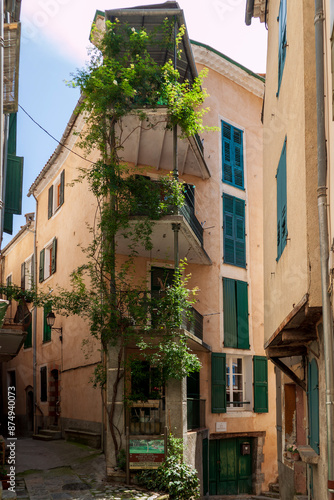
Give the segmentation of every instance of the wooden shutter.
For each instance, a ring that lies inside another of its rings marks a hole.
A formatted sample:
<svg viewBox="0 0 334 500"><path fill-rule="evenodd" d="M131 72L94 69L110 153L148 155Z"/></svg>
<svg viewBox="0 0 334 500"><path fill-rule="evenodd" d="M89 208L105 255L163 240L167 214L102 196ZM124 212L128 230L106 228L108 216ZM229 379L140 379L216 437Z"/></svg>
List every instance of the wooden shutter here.
<svg viewBox="0 0 334 500"><path fill-rule="evenodd" d="M278 261L286 245L288 232L287 231L287 191L286 168L286 139L285 139L277 171L276 179L277 183L277 259Z"/></svg>
<svg viewBox="0 0 334 500"><path fill-rule="evenodd" d="M236 299L235 280L223 278L223 295L224 329L224 347L238 347L238 341L237 318L237 308Z"/></svg>
<svg viewBox="0 0 334 500"><path fill-rule="evenodd" d="M5 209L7 213L12 214L20 215L22 212L22 195L23 173L23 158L14 155L8 154L7 159L6 177L5 196Z"/></svg>
<svg viewBox="0 0 334 500"><path fill-rule="evenodd" d="M42 249L40 252L39 272L39 282L45 281L44 280L44 272L45 254L45 249Z"/></svg>
<svg viewBox="0 0 334 500"><path fill-rule="evenodd" d="M237 321L238 333L237 337L238 339L238 343L237 347L241 349L249 349L249 334L248 311L248 286L247 282L240 281L236 281L237 310Z"/></svg>
<svg viewBox="0 0 334 500"><path fill-rule="evenodd" d="M211 358L211 409L212 413L226 413L226 357L225 353L212 353Z"/></svg>
<svg viewBox="0 0 334 500"><path fill-rule="evenodd" d="M309 442L314 451L318 454L320 453L319 444L319 394L318 371L317 361L313 358L311 362L308 367L308 395L309 417Z"/></svg>
<svg viewBox="0 0 334 500"><path fill-rule="evenodd" d="M56 263L57 245L57 240L55 237L52 244L51 259L51 274L55 273L56 271Z"/></svg>
<svg viewBox="0 0 334 500"><path fill-rule="evenodd" d="M223 175L222 176L223 182L228 183L240 188L244 188L243 161L243 132L227 123L222 122L222 159L223 163L222 170Z"/></svg>
<svg viewBox="0 0 334 500"><path fill-rule="evenodd" d="M279 93L285 62L286 55L287 37L286 29L287 19L287 11L286 0L281 0L280 4L279 13L279 40L278 63L278 93Z"/></svg>
<svg viewBox="0 0 334 500"><path fill-rule="evenodd" d="M246 267L246 255L245 232L245 201L226 194L223 194L223 216L224 256L224 263L231 264L240 267Z"/></svg>
<svg viewBox="0 0 334 500"><path fill-rule="evenodd" d="M51 185L48 191L48 219L50 219L52 217L53 213L53 185Z"/></svg>
<svg viewBox="0 0 334 500"><path fill-rule="evenodd" d="M254 356L253 361L253 374L254 396L254 412L259 413L264 413L268 412L268 379L267 358L262 356Z"/></svg>
<svg viewBox="0 0 334 500"><path fill-rule="evenodd" d="M26 338L24 344L24 348L26 349L32 347L32 324L31 322L27 328L27 333Z"/></svg>
<svg viewBox="0 0 334 500"><path fill-rule="evenodd" d="M9 128L7 146L7 153L12 155L16 155L17 130L17 113L11 113L9 117Z"/></svg>
<svg viewBox="0 0 334 500"><path fill-rule="evenodd" d="M25 290L25 263L22 263L21 266L21 289L24 290Z"/></svg>
<svg viewBox="0 0 334 500"><path fill-rule="evenodd" d="M43 325L43 342L46 342L51 341L51 328L47 323L47 317L48 313L52 310L51 305L48 305L48 304L44 306L43 313L43 320L44 318Z"/></svg>
<svg viewBox="0 0 334 500"><path fill-rule="evenodd" d="M60 178L60 191L59 202L59 206L61 206L64 202L64 190L65 176L65 172L64 169L61 173Z"/></svg>

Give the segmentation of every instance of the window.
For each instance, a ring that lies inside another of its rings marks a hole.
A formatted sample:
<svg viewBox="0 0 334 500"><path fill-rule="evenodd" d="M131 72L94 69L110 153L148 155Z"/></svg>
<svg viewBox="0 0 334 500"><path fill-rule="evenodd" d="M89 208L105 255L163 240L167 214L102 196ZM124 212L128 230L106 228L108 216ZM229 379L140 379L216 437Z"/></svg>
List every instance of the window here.
<svg viewBox="0 0 334 500"><path fill-rule="evenodd" d="M226 263L245 268L246 264L245 220L245 202L238 198L225 194L223 196L223 220L224 254L224 262Z"/></svg>
<svg viewBox="0 0 334 500"><path fill-rule="evenodd" d="M279 14L278 18L279 26L279 39L278 62L278 89L277 96L278 96L280 89L285 61L286 57L287 37L287 4L286 0L281 0L280 3Z"/></svg>
<svg viewBox="0 0 334 500"><path fill-rule="evenodd" d="M244 188L243 154L243 132L239 129L236 128L225 122L222 122L222 178L223 182L227 183L239 188Z"/></svg>
<svg viewBox="0 0 334 500"><path fill-rule="evenodd" d="M131 399L138 401L146 401L149 399L155 400L156 399L160 399L163 392L163 383L161 370L155 367L152 367L149 362L140 360L131 360Z"/></svg>
<svg viewBox="0 0 334 500"><path fill-rule="evenodd" d="M44 306L43 313L43 343L51 341L51 333L52 329L47 323L47 315L51 310L51 305L48 305L48 304Z"/></svg>
<svg viewBox="0 0 334 500"><path fill-rule="evenodd" d="M55 237L52 242L47 246L41 250L40 254L39 273L39 282L46 280L50 276L56 272L56 264L57 244L57 240Z"/></svg>
<svg viewBox="0 0 334 500"><path fill-rule="evenodd" d="M48 367L44 366L40 368L40 398L41 402L46 402L47 400L47 368Z"/></svg>
<svg viewBox="0 0 334 500"><path fill-rule="evenodd" d="M268 390L267 357L253 356L253 374L252 371L252 356L246 356L228 355L224 353L212 353L211 358L211 409L212 413L224 413L227 411L251 410L252 398L254 402L253 410L257 413L261 413L268 412Z"/></svg>
<svg viewBox="0 0 334 500"><path fill-rule="evenodd" d="M249 336L248 313L248 285L246 282L233 280L234 279L223 278L223 297L224 319L224 347L232 347L242 349L249 349Z"/></svg>
<svg viewBox="0 0 334 500"><path fill-rule="evenodd" d="M48 219L50 219L55 212L61 207L64 202L64 183L65 171L63 170L60 175L56 180L50 187L48 193Z"/></svg>
<svg viewBox="0 0 334 500"><path fill-rule="evenodd" d="M316 360L313 358L308 367L308 394L309 416L309 441L310 445L317 454L321 453L320 452L319 445L319 395L318 368Z"/></svg>
<svg viewBox="0 0 334 500"><path fill-rule="evenodd" d="M31 348L32 346L32 323L30 323L26 330L27 331L27 335L24 344L24 349Z"/></svg>
<svg viewBox="0 0 334 500"><path fill-rule="evenodd" d="M25 262L21 264L21 286L22 290L29 290L33 287L34 283L34 257L32 254Z"/></svg>
<svg viewBox="0 0 334 500"><path fill-rule="evenodd" d="M281 256L286 245L288 232L287 229L287 191L286 168L286 137L285 139L283 147L277 170L276 178L277 184L277 262Z"/></svg>

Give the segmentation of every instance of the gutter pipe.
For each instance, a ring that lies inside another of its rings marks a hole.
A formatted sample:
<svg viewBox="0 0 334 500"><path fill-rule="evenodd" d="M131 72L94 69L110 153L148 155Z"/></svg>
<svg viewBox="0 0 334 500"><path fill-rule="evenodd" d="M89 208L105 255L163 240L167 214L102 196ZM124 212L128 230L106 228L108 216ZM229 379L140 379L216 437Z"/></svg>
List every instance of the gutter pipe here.
<svg viewBox="0 0 334 500"><path fill-rule="evenodd" d="M334 416L334 358L332 320L329 287L329 251L328 228L326 183L327 177L327 167L325 121L324 84L324 46L323 23L324 19L323 4L323 0L315 0L315 16L314 20L315 28L316 79L317 124L317 149L318 171L318 207L321 275L323 328L325 367L326 389L327 438L328 466L328 499L334 500L334 443L333 438Z"/></svg>
<svg viewBox="0 0 334 500"><path fill-rule="evenodd" d="M246 6L245 19L245 24L250 27L252 19L254 10L254 0L247 0Z"/></svg>
<svg viewBox="0 0 334 500"><path fill-rule="evenodd" d="M33 334L33 424L34 434L37 434L37 423L36 408L38 408L37 403L37 383L36 379L37 363L37 307L34 307L33 315L33 328L32 326ZM34 193L33 194L36 204L35 216L34 239L34 288L37 293L37 231L38 209L38 202L36 197Z"/></svg>

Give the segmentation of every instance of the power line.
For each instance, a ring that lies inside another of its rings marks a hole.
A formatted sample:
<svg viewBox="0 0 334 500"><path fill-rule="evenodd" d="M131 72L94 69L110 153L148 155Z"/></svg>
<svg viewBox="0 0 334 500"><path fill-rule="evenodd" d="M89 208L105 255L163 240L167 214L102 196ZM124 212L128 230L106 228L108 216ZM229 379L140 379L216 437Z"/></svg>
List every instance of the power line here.
<svg viewBox="0 0 334 500"><path fill-rule="evenodd" d="M50 137L56 142L63 147L77 156L86 161L92 164L94 164L96 163L92 161L75 152L57 139L44 128L23 108L20 104L18 105L27 116L42 130Z"/></svg>

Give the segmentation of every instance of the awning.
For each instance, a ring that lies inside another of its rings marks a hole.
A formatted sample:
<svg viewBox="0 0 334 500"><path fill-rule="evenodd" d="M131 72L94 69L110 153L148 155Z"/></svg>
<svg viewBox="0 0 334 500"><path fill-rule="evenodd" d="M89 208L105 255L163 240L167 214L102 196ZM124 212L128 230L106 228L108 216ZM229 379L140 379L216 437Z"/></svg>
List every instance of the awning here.
<svg viewBox="0 0 334 500"><path fill-rule="evenodd" d="M317 334L316 325L321 318L322 311L322 307L309 307L309 297L306 293L301 300L292 310L265 344L266 353L268 358L286 374L297 384L306 391L306 386L305 381L300 379L282 359L298 356L307 356L309 344L313 341L317 340Z"/></svg>
<svg viewBox="0 0 334 500"><path fill-rule="evenodd" d="M21 327L17 329L11 328L10 329L4 328L0 328L0 360L1 362L10 360L16 356L20 350L25 340L27 332L23 331Z"/></svg>

